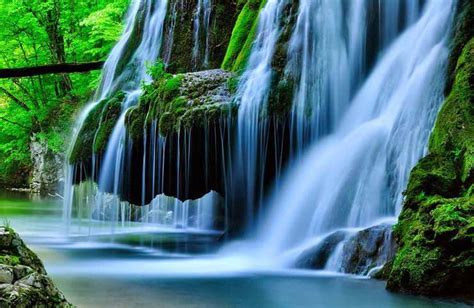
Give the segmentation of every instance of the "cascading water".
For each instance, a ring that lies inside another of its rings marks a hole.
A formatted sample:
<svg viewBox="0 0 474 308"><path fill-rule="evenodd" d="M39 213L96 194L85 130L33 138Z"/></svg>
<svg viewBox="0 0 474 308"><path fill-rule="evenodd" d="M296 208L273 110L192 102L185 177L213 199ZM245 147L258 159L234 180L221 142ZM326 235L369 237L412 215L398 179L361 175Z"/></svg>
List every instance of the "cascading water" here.
<svg viewBox="0 0 474 308"><path fill-rule="evenodd" d="M194 25L193 44L192 58L194 69L207 68L209 64L209 56L210 24L212 9L212 0L198 0L194 16L193 25ZM204 37L205 46L202 49L201 42L201 37Z"/></svg>
<svg viewBox="0 0 474 308"><path fill-rule="evenodd" d="M400 30L412 24L419 15L419 0L407 1L400 0L378 2L377 14L373 13L371 6L373 1L362 0L346 1L320 1L304 0L299 3L299 12L294 32L290 41L287 70L297 83L293 102L291 127L294 133L292 142L298 155L302 152L306 145L334 131L348 107L351 99L370 70L371 57L376 57L396 36ZM369 46L368 41L373 39L368 36L369 26L369 19L379 18L379 23L375 29L382 35L383 43L379 46ZM400 24L399 20L405 20L404 25Z"/></svg>
<svg viewBox="0 0 474 308"><path fill-rule="evenodd" d="M297 161L306 147L316 140L334 131L350 104L351 100L372 66L374 61L386 47L382 44L372 46L370 34L389 33L384 36L386 42L391 42L401 30L412 24L419 15L420 2L400 0L387 2L377 2L377 8L373 9L374 2L369 0L345 1L316 1L304 0L299 2L285 1L269 1L260 14L257 34L247 68L241 79L237 99L240 103L236 143L234 158L234 186L229 189L239 196L232 199L233 203L246 204L247 220L251 226L257 208L261 210L266 191L269 177L278 180L287 159L285 152L289 151L289 165ZM280 82L292 85L293 99L288 127L284 121L273 119L268 109L271 92L275 90L275 78L280 78ZM277 69L274 65L277 49L288 44L288 54L282 76L278 77ZM284 37L285 27L291 29L291 16L295 7L299 7L291 39L286 44ZM378 11L390 11L391 15L386 18ZM369 25L369 20L380 20L375 26ZM268 161L275 159L274 166L269 166ZM287 133L289 140L285 140Z"/></svg>
<svg viewBox="0 0 474 308"><path fill-rule="evenodd" d="M237 137L233 165L234 188L229 188L228 191L235 190L234 194L244 195L243 204L247 205L245 221L251 226L254 219L254 214L255 203L262 203L256 198L263 195L263 181L260 177L263 173L263 165L258 158L265 160L266 152L264 133L267 122L262 115L263 107L267 102L272 73L271 62L275 51L275 47L280 34L280 18L283 10L288 2L284 1L270 0L260 14L257 34L247 68L241 79L236 99L240 102L237 127Z"/></svg>
<svg viewBox="0 0 474 308"><path fill-rule="evenodd" d="M330 254L321 268L333 271L346 271L345 263L363 229L376 226L373 232L386 243L391 240L389 228L399 211L409 171L422 155L442 97L443 69L447 54L446 42L453 2L429 1L315 0L269 0L260 13L256 37L247 66L238 86L236 100L239 104L235 140L221 140L216 156L229 155L211 163L209 139L222 139L230 130L216 132L225 125L207 126L201 130L181 130L168 137L160 136L158 120L153 120L143 128L143 141L139 142L140 153L139 180L140 200L133 206L121 198L130 183L131 152L137 145L126 135L125 112L136 104L141 94L140 81L150 81L145 64L155 61L160 51L167 1L136 0L131 4L125 32L104 66L103 79L95 100L81 116L80 127L89 113L100 101L119 91L126 93L121 112L102 157L92 156L92 180L97 179L98 184L84 183L66 193L66 218L71 220L73 200L84 203L78 216L117 222L122 225L135 221L177 229L207 231L215 229L214 219L224 211L225 229L229 226L227 210L217 209L223 202L220 195L212 190L208 173L218 165L226 175L217 178L224 182L226 203L245 213L245 224L255 227L256 209L264 209L267 162L272 142L281 141L267 107L275 81L275 56L281 56L281 44L288 48L281 78L291 79L293 97L288 116L288 144L281 142L281 148L288 147L288 172L282 180L278 176L284 165L279 157L274 178L278 186L268 205L269 214L259 226L258 240L261 247L258 257L268 260L268 256L292 267L306 249L332 241ZM210 0L199 0L194 12L193 69L206 68L209 58L209 30L212 4ZM175 1L169 11L168 39L163 52L166 64L171 57L176 16L183 2ZM187 200L191 185L200 185L208 194L197 200ZM69 168L69 188L73 187L72 173L86 173L80 165ZM203 153L194 153L196 140L204 140ZM379 252L384 256L390 254L387 244ZM364 265L356 272L366 274L370 267ZM174 198L163 193L172 185ZM203 183L191 177L197 173L204 178ZM197 170L191 161L205 164ZM371 260L378 267L383 258ZM295 24L287 21L296 16Z"/></svg>
<svg viewBox="0 0 474 308"><path fill-rule="evenodd" d="M121 114L114 127L107 144L106 150L101 160L100 171L95 175L98 158L94 153L92 160L92 180L98 179L98 186L90 182L80 183L78 188L73 185L73 179L78 167L67 167L67 178L65 208L64 213L69 226L73 212L73 205L78 204L78 216L94 220L116 221L122 225L131 221L139 221L172 228L211 229L216 203L220 202L219 197L212 192L199 200L182 202L174 198L159 195L148 204L142 203L140 208L121 200L121 196L127 185L127 169L131 165L129 161L132 144L126 132L125 117L129 108L136 105L141 94L141 83L152 81L147 72L147 65L152 64L156 61L161 49L164 24L167 11L167 0L137 0L132 2L127 16L126 27L122 37L112 51L104 66L102 81L94 100L85 110L79 120L76 131L77 135L89 113L103 100L121 90L125 93ZM154 134L150 135L153 145L152 163L153 171L151 187L155 187L155 180L159 182L161 173L156 175L154 170L160 170L157 165L163 166L166 144L158 134L154 123ZM204 7L203 18L209 23L210 8ZM176 0L172 9L175 15L180 3ZM144 159L143 172L151 166ZM149 184L143 177L143 187ZM171 19L171 30L176 20ZM145 131L145 149L147 144ZM80 173L84 167L79 166ZM171 47L173 42L167 42Z"/></svg>
<svg viewBox="0 0 474 308"><path fill-rule="evenodd" d="M334 254L344 253L346 244L343 239L349 239L360 230L388 220L393 222L400 211L402 195L410 170L425 151L427 140L442 99L443 74L448 52L447 43L451 15L454 9L453 1L441 1L433 0L426 3L421 16L398 37L386 50L377 62L373 70L357 92L332 134L320 141L316 141L288 173L279 190L273 195L268 218L261 226L258 241L263 244L262 253L273 256L285 255L284 261L293 264L304 250L315 246L328 236L339 230L348 233L333 250ZM325 1L313 14L330 18L330 14L324 11L325 3L331 10L336 8L336 1ZM341 270L341 257L332 256L327 263L329 268ZM417 16L411 9L418 10L417 6L408 8L408 16ZM346 92L350 84L344 79L342 89ZM324 66L328 70L332 75L331 66ZM301 15L306 7L301 6ZM330 42L329 38L324 38L325 42ZM335 78L335 88L339 80ZM327 118L333 114L323 114Z"/></svg>

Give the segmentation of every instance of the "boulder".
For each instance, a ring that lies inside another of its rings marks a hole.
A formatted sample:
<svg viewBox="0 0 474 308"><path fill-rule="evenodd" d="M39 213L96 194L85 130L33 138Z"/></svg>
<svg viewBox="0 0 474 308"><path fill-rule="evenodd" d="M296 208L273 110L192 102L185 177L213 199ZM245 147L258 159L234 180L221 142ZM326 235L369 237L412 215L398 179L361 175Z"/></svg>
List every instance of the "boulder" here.
<svg viewBox="0 0 474 308"><path fill-rule="evenodd" d="M41 260L27 247L18 235L11 228L5 227L0 227L0 307L72 307L61 292L57 289L52 281L47 275Z"/></svg>

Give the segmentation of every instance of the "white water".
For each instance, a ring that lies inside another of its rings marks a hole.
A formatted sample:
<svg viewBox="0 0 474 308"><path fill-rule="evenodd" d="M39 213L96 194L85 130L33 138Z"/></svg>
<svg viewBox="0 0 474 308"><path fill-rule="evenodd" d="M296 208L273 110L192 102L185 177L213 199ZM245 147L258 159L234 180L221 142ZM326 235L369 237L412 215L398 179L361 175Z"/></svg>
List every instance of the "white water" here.
<svg viewBox="0 0 474 308"><path fill-rule="evenodd" d="M418 21L407 29L385 52L350 104L349 108L333 133L323 140L315 142L307 152L287 174L275 193L269 206L270 212L264 224L260 226L258 240L263 246L261 250L265 255L278 256L316 238L339 229L368 227L384 217L396 217L400 210L403 189L406 185L409 172L416 162L425 153L427 140L442 99L443 72L448 52L446 45L453 8L453 1L430 0L426 3L424 11Z"/></svg>
<svg viewBox="0 0 474 308"><path fill-rule="evenodd" d="M290 42L287 70L298 81L294 98L292 113L292 128L295 138L292 142L299 156L307 144L333 132L340 122L347 109L354 94L366 77L368 69L369 56L367 43L369 26L369 18L375 13L368 10L372 1L362 0L345 1L341 0L325 1L301 0L296 26ZM412 24L419 15L419 9L418 0L409 0L406 6L402 7L403 0L378 1L380 23L375 30L381 33L383 45L371 47L375 57L394 40L401 26L399 22L401 18L406 19L405 26Z"/></svg>
<svg viewBox="0 0 474 308"><path fill-rule="evenodd" d="M193 42L194 44L192 53L192 57L193 65L195 70L200 69L204 69L208 68L209 62L209 54L210 32L210 21L212 10L212 0L198 0L194 15L193 26ZM204 53L202 53L201 41L201 37L204 37Z"/></svg>
<svg viewBox="0 0 474 308"><path fill-rule="evenodd" d="M136 104L140 95L140 82L152 80L146 72L147 66L155 62L159 54L162 40L164 21L167 9L167 0L158 1L148 0L134 0L131 4L127 14L125 30L119 41L113 49L104 65L101 84L96 93L94 101L87 106L79 118L71 145L73 147L85 120L90 112L101 101L111 96L117 91L125 91L126 97L122 105L122 113L114 128L108 143L104 157L104 163L101 168L99 183L99 189L111 191L118 195L120 191L122 182L125 151L125 137L125 116L127 109ZM74 199L73 168L68 166L66 170L65 197L65 207L64 211L66 219L70 224ZM96 200L96 207L104 207L102 203L105 198L99 193L95 196L88 196ZM127 56L131 49L135 52ZM93 160L95 166L95 156Z"/></svg>
<svg viewBox="0 0 474 308"><path fill-rule="evenodd" d="M257 161L260 156L263 160L266 156L264 143L265 137L260 134L267 123L261 116L263 111L262 107L267 103L271 74L271 63L274 53L275 46L280 34L280 18L287 1L269 0L260 13L257 35L251 54L247 68L241 79L236 99L240 102L239 108L236 147L233 176L237 178L239 187L235 188L239 194L246 193L247 221L251 226L254 219L253 209L256 202L260 204L261 200L256 200L257 196L262 194L263 182L257 179L263 174L263 165Z"/></svg>
<svg viewBox="0 0 474 308"><path fill-rule="evenodd" d="M337 230L359 231L386 218L395 218L400 209L402 194L410 169L424 153L426 142L442 97L444 63L447 56L446 41L452 9L452 1L431 0L427 2L420 18L416 0L405 9L409 27L402 35L398 34L398 17L388 16L380 28L384 32L376 66L367 79L366 51L367 4L364 0L350 2L349 14L344 11L343 1L301 1L297 23L290 45L288 70L299 76L293 111L293 122L299 154L268 206L270 210L257 235L257 244L243 254L242 259L255 265L262 256L276 265L283 259L291 265L300 252ZM271 78L271 64L280 31L281 14L288 1L269 0L261 13L257 35L247 69L239 86L237 98L240 102L234 171L243 185L242 189L245 193L248 225L253 225L255 203L262 204L256 197L263 195L262 164L257 160L266 158L265 136L261 134L267 124L264 116ZM126 142L123 113L110 138L100 176L98 187L116 194L96 193L89 215L98 209L101 213L112 207L111 214L117 222L129 221L133 214L129 204L120 201L118 197L123 175L124 151ZM207 230L212 229L209 216L213 215L217 203L214 198L209 198L210 202L185 203L159 195L148 205L133 213L135 220L173 228ZM157 124L153 123L150 136L145 132L145 149L149 143L153 153L148 161L144 155L143 187L147 187L145 168L152 168L152 190L163 185L162 168L166 143L157 133ZM137 80L146 79L144 60L135 62L144 64L133 73L126 72L126 76L141 75L123 88L129 91L123 111L135 103L139 93ZM340 243L325 269L339 271L344 243ZM163 10L146 16L160 16L161 26L148 31L162 30L166 6L162 0ZM138 54L156 57L160 44L148 54L144 50L151 48L150 44L140 44L144 49ZM112 90L114 82L104 81L102 88ZM135 2L131 9L137 15L138 9ZM115 84L122 86L124 79L120 77ZM393 9L400 14L400 4ZM177 175L182 171L178 162ZM136 19L129 16L128 24ZM221 254L228 257L229 249ZM309 150L304 149L306 144L311 144ZM66 211L70 218L71 206ZM121 54L113 51L111 57Z"/></svg>
<svg viewBox="0 0 474 308"><path fill-rule="evenodd" d="M69 229L72 220L74 204L77 204L77 218L82 219L107 221L113 233L119 232L115 229L126 227L132 220L154 225L158 228L171 228L192 230L213 230L213 223L220 200L216 193L212 192L198 200L189 200L185 202L161 194L155 197L149 205L144 203L146 187L152 186L152 196L155 196L155 187L163 187L166 139L159 136L156 121L152 125L150 140L152 153L150 162L146 161L147 155L144 151L142 207L137 207L119 199L128 180L124 169L131 164L126 160L132 148L131 140L127 136L125 125L125 116L128 109L137 104L141 93L140 84L151 80L146 72L147 65L155 63L161 49L164 23L167 9L167 0L137 0L132 3L128 14L126 29L120 40L111 53L104 68L102 84L96 95L99 99L89 105L80 120L79 130L91 110L102 100L119 90L124 91L126 96L122 105L122 112L109 138L99 174L97 186L86 182L78 187L73 186L73 167L67 167L66 197L64 214ZM206 32L209 23L210 9L210 0L199 4L200 13L198 26L203 21ZM183 9L182 3L176 2L171 9L173 14L170 26L173 30L178 9ZM124 55L135 47L128 43L131 38L140 38L139 43L129 59ZM152 168L152 183L146 183L146 168ZM144 148L147 149L147 132L145 128ZM92 172L95 172L96 157L94 155ZM124 63L123 70L118 69L120 61ZM181 171L178 163L177 174ZM172 46L172 41L167 44ZM208 38L205 45L208 46Z"/></svg>

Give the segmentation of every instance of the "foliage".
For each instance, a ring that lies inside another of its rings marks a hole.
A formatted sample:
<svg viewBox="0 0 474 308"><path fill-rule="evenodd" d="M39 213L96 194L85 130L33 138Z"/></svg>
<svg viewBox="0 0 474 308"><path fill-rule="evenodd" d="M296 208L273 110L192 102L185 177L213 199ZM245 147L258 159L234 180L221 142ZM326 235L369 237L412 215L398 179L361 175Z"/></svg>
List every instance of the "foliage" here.
<svg viewBox="0 0 474 308"><path fill-rule="evenodd" d="M266 0L247 0L239 15L232 33L228 48L225 55L222 66L223 69L238 72L242 71L245 67L250 54L255 37L258 25L258 19L259 13L266 3Z"/></svg>
<svg viewBox="0 0 474 308"><path fill-rule="evenodd" d="M474 37L464 43L462 53L458 54L458 59L454 73L454 82L450 87L450 92L438 116L429 144L429 155L422 159L412 171L406 193L405 205L394 231L399 248L394 260L387 286L391 290L430 295L449 296L469 295L469 291L474 288L472 277L474 273L474 197L473 193L474 171L474 83ZM465 10L461 16L469 16ZM472 7L466 6L473 14Z"/></svg>
<svg viewBox="0 0 474 308"><path fill-rule="evenodd" d="M158 126L158 131L163 136L176 132L182 128L187 129L194 127L202 127L207 123L218 120L224 115L229 115L235 113L235 105L227 101L220 101L223 93L232 93L237 85L238 79L232 73L220 72L206 77L206 71L202 76L197 77L200 73L193 73L172 75L166 72L162 60L158 60L156 64L148 69L148 73L153 77L153 82L142 86L143 92L138 105L127 111L126 118L127 131L133 140L137 140L143 136L143 132L155 121ZM217 98L212 95L213 91L220 93Z"/></svg>
<svg viewBox="0 0 474 308"><path fill-rule="evenodd" d="M3 27L0 31L0 68L26 67L50 64L97 61L105 58L122 30L122 19L129 0L108 1L104 0L72 0L68 1L52 0L28 0L14 1L0 0L0 23ZM51 151L58 153L64 151L73 116L81 106L90 97L97 85L100 73L97 71L88 73L63 75L47 75L5 80L0 80L0 185L25 185L31 165L29 150L30 139L34 136L47 144Z"/></svg>

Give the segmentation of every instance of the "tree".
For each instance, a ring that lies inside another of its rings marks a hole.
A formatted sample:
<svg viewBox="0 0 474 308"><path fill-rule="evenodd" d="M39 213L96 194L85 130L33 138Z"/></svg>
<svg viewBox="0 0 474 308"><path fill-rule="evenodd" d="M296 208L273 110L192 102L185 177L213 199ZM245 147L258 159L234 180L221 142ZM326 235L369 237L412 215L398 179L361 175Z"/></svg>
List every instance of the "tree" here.
<svg viewBox="0 0 474 308"><path fill-rule="evenodd" d="M0 69L23 68L42 68L49 65L65 68L68 63L87 63L104 60L122 31L122 22L129 0L24 0L18 1L0 0L0 45ZM6 79L0 79L0 183L13 178L17 182L16 176L19 172L23 178L31 164L29 154L29 143L32 136L42 139L46 142L52 151L64 151L66 137L73 121L72 116L92 95L100 77L99 70L85 73L35 75L26 77L22 76Z"/></svg>

